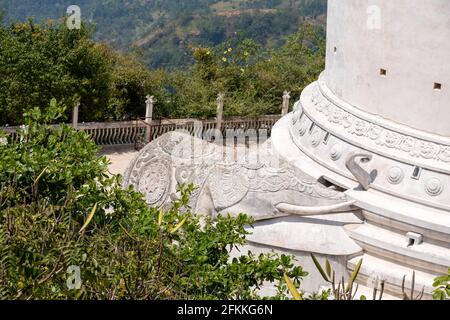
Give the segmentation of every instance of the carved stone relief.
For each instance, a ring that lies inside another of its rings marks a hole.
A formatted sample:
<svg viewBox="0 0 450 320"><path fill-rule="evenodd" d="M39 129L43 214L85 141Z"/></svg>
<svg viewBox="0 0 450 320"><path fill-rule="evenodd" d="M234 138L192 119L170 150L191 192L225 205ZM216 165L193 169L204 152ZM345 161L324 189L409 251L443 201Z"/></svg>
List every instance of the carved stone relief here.
<svg viewBox="0 0 450 320"><path fill-rule="evenodd" d="M180 183L193 183L196 188L190 199L190 205L193 211L199 213L206 212L211 214L244 212L251 215L257 220L284 214L277 210L276 205L283 202L291 203L295 205L306 205L310 206L333 205L343 203L348 200L343 193L327 188L287 163L274 161L272 152L268 151L263 160L256 163L239 162L225 163L216 155L221 153L217 146L210 147L207 143L195 138L178 133L169 133L147 145L132 162L124 177L124 186L133 185L136 189L144 194L148 204L152 206L167 206L176 195L176 186ZM202 146L203 150L216 150L213 154L197 157L195 153L190 155L186 149L194 145ZM258 147L248 152L257 152Z"/></svg>
<svg viewBox="0 0 450 320"><path fill-rule="evenodd" d="M374 143L378 146L382 146L390 149L394 149L414 158L421 158L427 160L433 160L446 163L450 163L450 146L427 141L385 128L362 119L344 110L326 98L321 92L318 84L316 82L311 95L311 104L323 117L333 127L345 129L346 133L366 139L368 143Z"/></svg>

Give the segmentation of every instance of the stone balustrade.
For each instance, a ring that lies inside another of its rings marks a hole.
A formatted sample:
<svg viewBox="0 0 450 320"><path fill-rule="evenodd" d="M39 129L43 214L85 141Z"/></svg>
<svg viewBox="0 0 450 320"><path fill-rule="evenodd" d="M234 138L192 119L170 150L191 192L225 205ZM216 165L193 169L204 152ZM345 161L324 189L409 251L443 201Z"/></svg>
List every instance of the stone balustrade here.
<svg viewBox="0 0 450 320"><path fill-rule="evenodd" d="M264 115L266 116L254 117L231 117L222 119L219 127L216 119L196 120L198 119L187 119L153 120L151 124L141 121L136 126L143 126L149 130L149 141L154 140L163 135L169 132L178 131L182 131L198 137L202 137L209 132L211 133L215 130L220 130L223 138L227 138L227 132L233 131L234 135L238 129L244 131L252 130L258 137L261 130L264 132L266 138L270 137L272 128L281 117L278 115ZM140 135L136 141L137 147L139 149L147 142L144 135Z"/></svg>
<svg viewBox="0 0 450 320"><path fill-rule="evenodd" d="M78 129L86 132L91 135L96 144L103 146L112 145L134 145L139 149L147 142L146 135L147 129L150 133L150 142L166 133L178 130L181 130L197 136L203 136L207 131L217 129L217 123L216 119L197 120L193 119L154 119L149 123L143 120L116 122L78 123ZM220 127L223 136L226 137L227 130L253 130L257 134L262 130L267 133L267 137L270 137L271 131L274 124L282 117L279 115L267 115L258 117L232 117L223 119ZM8 133L13 140L17 140L19 136L17 132L18 127L5 127L0 129Z"/></svg>

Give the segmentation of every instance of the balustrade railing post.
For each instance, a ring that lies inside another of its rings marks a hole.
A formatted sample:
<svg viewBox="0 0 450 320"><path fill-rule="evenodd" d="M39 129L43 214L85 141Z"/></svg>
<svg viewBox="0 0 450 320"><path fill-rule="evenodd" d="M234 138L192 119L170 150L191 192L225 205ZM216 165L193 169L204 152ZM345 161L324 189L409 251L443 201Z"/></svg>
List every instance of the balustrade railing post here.
<svg viewBox="0 0 450 320"><path fill-rule="evenodd" d="M286 91L284 91L283 95L283 99L282 114L280 115L285 116L289 113L289 106L291 95L290 97L290 92Z"/></svg>
<svg viewBox="0 0 450 320"><path fill-rule="evenodd" d="M78 120L79 114L80 100L77 100L77 101L74 106L72 113L72 127L77 130L78 130Z"/></svg>
<svg viewBox="0 0 450 320"><path fill-rule="evenodd" d="M216 128L220 131L222 128L223 116L224 102L225 96L223 93L219 93L217 99L217 107L216 124Z"/></svg>
<svg viewBox="0 0 450 320"><path fill-rule="evenodd" d="M147 143L151 141L151 128L152 124L153 112L154 105L157 101L154 96L147 95L146 100L146 112L145 121L147 125L146 128L146 141Z"/></svg>

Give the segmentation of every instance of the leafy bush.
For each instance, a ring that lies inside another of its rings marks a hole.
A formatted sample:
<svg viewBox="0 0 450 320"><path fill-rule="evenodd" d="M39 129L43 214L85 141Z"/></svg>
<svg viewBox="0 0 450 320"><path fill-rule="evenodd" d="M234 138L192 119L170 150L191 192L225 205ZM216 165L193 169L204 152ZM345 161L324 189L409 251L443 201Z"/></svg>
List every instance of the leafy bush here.
<svg viewBox="0 0 450 320"><path fill-rule="evenodd" d="M0 132L0 277L0 297L6 299L239 299L258 298L258 288L266 281L278 283L279 295L275 298L286 299L287 289L282 279L285 273L299 286L301 279L308 274L299 267L294 267L291 257L272 254L254 256L251 252L231 260L230 250L245 243L246 228L252 221L243 214L236 218L222 217L214 220L193 216L187 204L194 186L180 186L178 199L174 201L171 209L165 212L147 206L141 194L129 189L121 189L121 176L111 176L107 171L108 161L103 157L97 156L97 148L85 132L77 132L68 126L54 127L48 125L65 112L54 99L44 114L37 108L25 115L26 125L20 132L19 141L12 141ZM81 284L74 278L79 267Z"/></svg>
<svg viewBox="0 0 450 320"><path fill-rule="evenodd" d="M436 300L450 300L450 269L449 267L447 275L442 276L436 278L433 284L433 286L435 289L433 293L433 298Z"/></svg>

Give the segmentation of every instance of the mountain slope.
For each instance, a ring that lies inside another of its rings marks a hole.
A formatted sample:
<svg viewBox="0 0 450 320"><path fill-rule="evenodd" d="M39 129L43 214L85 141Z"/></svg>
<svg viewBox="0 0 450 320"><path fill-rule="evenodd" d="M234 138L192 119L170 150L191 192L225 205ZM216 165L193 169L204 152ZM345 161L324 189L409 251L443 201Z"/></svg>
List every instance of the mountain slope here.
<svg viewBox="0 0 450 320"><path fill-rule="evenodd" d="M190 45L214 46L228 40L235 41L241 39L250 38L264 46L279 46L282 42L282 37L298 29L299 20L305 18L318 19L324 24L322 17L326 11L326 0L233 0L229 1L207 0L95 0L76 0L82 11L82 20L96 26L94 36L96 40L107 42L115 48L124 51L134 50L140 53L147 64L152 67L172 69L188 65L192 62L188 53ZM65 15L66 8L74 2L70 0L0 0L0 10L5 11L5 22L24 20L28 17L33 17L37 20L58 19Z"/></svg>

